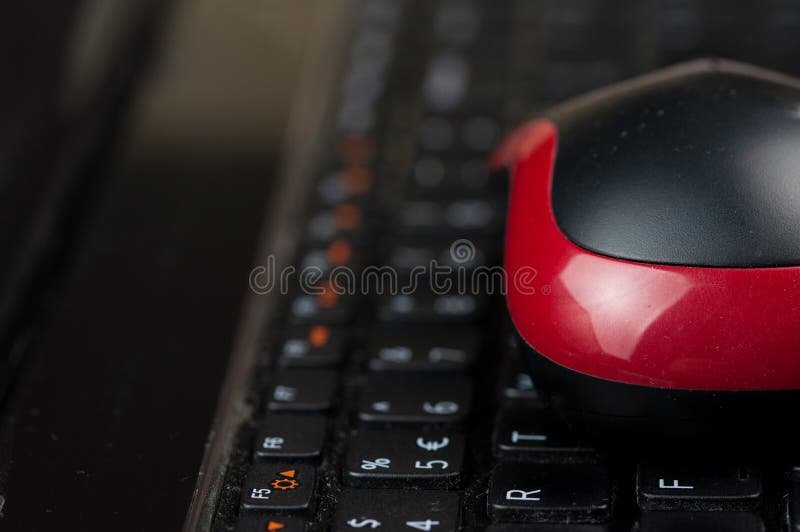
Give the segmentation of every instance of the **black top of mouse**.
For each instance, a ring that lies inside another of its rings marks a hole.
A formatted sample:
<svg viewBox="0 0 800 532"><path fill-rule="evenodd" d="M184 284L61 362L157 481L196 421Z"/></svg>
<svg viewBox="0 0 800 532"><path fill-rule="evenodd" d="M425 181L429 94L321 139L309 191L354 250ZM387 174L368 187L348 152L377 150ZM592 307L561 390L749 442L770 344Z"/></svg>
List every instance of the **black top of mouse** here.
<svg viewBox="0 0 800 532"><path fill-rule="evenodd" d="M704 60L691 63L590 95L553 111L553 117L558 126L558 158L553 175L552 204L558 226L575 244L603 255L643 262L695 266L738 267L800 266L800 83L792 78L727 61Z"/></svg>

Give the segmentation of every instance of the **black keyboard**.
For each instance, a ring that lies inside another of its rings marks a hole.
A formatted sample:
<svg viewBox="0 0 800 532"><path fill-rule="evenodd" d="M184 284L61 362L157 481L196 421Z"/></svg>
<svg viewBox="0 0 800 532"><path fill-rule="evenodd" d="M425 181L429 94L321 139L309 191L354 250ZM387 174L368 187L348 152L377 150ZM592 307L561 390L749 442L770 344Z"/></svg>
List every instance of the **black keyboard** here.
<svg viewBox="0 0 800 532"><path fill-rule="evenodd" d="M245 403L248 409L225 458L225 473L213 499L212 528L219 531L329 530L426 531L474 530L509 531L725 531L800 530L800 468L790 459L746 455L717 461L691 460L665 449L623 454L576 436L560 421L517 356L496 267L501 264L506 178L489 173L484 163L490 150L509 129L556 101L681 60L713 55L741 60L793 74L800 74L800 14L795 1L588 1L361 0L356 8L344 66L336 85L337 102L319 135L325 148L315 168L294 262L295 272L278 307L268 316ZM534 289L546 296L549 286L534 282ZM300 282L301 270L314 274Z"/></svg>

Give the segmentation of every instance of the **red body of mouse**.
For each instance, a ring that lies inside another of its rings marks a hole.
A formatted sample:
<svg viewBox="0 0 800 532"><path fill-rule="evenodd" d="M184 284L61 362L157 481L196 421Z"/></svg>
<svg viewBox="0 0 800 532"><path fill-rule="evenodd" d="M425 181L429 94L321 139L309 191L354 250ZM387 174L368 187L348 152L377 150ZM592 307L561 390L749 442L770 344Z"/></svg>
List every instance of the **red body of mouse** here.
<svg viewBox="0 0 800 532"><path fill-rule="evenodd" d="M791 78L736 63L709 60L689 63L593 93L555 108L548 116L519 127L495 152L491 165L509 170L512 179L505 250L509 312L537 380L549 391L560 410L575 425L601 434L638 433L669 439L699 436L728 438L758 432L798 413L800 374L800 84Z"/></svg>

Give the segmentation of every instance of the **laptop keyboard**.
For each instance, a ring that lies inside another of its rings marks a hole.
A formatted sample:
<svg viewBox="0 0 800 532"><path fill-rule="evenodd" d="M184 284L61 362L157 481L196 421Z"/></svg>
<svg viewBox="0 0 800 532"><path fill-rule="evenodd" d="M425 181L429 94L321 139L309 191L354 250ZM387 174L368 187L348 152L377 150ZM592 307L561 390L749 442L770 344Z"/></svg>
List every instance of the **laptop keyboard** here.
<svg viewBox="0 0 800 532"><path fill-rule="evenodd" d="M255 414L239 429L216 512L214 530L259 531L339 530L426 531L474 530L509 531L748 531L800 529L800 470L788 462L750 456L724 463L678 460L665 449L624 457L577 437L555 416L516 353L495 267L501 263L506 183L502 176L490 175L483 163L492 147L507 130L555 101L684 59L716 55L800 74L800 12L793 1L728 2L650 1L612 2L572 1L362 0L355 11L346 64L338 81L338 103L322 136L329 148L315 174L295 270L317 272L304 282L292 278L279 312L271 317L271 335L265 337L249 397ZM532 287L546 296L549 287L533 279Z"/></svg>

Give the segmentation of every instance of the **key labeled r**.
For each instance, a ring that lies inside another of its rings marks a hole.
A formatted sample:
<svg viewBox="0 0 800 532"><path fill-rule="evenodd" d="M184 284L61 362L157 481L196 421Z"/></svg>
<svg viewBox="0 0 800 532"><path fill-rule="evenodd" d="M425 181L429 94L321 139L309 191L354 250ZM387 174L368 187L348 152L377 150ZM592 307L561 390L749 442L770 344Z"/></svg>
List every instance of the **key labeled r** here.
<svg viewBox="0 0 800 532"><path fill-rule="evenodd" d="M532 501L539 501L541 500L537 495L541 493L540 489L528 491L517 489L511 489L506 492L505 500Z"/></svg>

